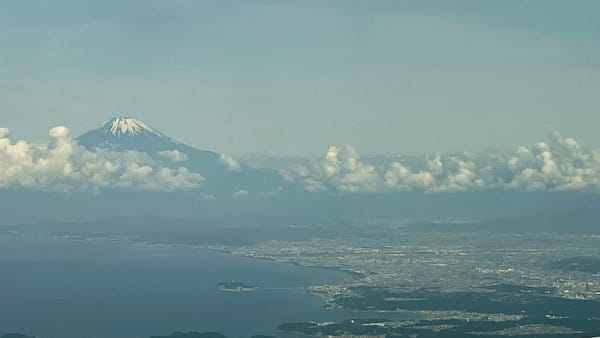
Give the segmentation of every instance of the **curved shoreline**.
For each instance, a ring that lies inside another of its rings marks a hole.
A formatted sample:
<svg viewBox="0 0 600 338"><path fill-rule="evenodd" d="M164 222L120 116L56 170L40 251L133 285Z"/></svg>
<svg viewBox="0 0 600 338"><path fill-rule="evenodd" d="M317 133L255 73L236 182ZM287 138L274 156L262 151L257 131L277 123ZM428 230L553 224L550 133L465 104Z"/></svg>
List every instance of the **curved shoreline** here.
<svg viewBox="0 0 600 338"><path fill-rule="evenodd" d="M344 273L353 281L366 277L364 274L350 270L345 269L337 267L333 267L312 265L307 265L296 262L291 261L279 260L269 257L262 257L242 254L238 254L229 250L216 248L208 246L193 246L196 247L201 248L218 252L234 256L260 260L265 261L278 262L276 263L288 264L304 268L319 269Z"/></svg>

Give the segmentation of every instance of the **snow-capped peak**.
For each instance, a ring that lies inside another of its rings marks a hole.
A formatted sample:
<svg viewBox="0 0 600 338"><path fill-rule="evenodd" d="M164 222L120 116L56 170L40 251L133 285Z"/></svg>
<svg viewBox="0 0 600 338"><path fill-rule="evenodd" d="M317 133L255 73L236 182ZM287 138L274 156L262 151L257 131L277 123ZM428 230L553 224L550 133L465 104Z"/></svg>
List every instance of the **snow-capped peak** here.
<svg viewBox="0 0 600 338"><path fill-rule="evenodd" d="M144 134L154 134L162 136L162 134L150 127L142 121L129 117L116 117L104 123L102 127L103 131L107 134L111 134L115 136L134 136Z"/></svg>

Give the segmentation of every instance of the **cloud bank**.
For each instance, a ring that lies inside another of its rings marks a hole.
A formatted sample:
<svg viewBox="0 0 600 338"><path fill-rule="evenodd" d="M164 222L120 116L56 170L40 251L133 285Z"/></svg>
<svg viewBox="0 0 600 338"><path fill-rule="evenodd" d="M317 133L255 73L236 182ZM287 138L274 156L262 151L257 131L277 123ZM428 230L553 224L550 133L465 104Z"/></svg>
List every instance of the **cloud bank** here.
<svg viewBox="0 0 600 338"><path fill-rule="evenodd" d="M349 193L359 192L364 193L410 191L422 191L429 193L452 192L491 189L521 189L531 191L600 191L600 152L584 149L575 139L552 133L547 141L535 143L531 146L521 146L511 153L494 152L483 154L437 154L432 157L425 158L420 166L410 166L401 159L391 159L388 164L375 166L364 161L352 147L344 147L330 146L322 160L296 166L283 170L282 174L285 179L301 182L307 191L323 191L327 190Z"/></svg>
<svg viewBox="0 0 600 338"><path fill-rule="evenodd" d="M421 158L417 161L406 158L388 158L384 161L365 160L351 147L330 146L321 160L298 164L281 171L284 179L301 183L305 190L313 192L332 191L343 193L371 193L417 191L428 193L454 192L493 189L520 189L530 191L587 191L600 192L600 152L582 147L575 139L552 133L547 140L528 146L521 146L512 152L505 152L442 154ZM191 172L180 164L188 160L187 154L175 150L159 152L156 160L147 154L134 151L118 151L106 149L87 150L71 138L67 127L59 126L49 130L50 142L46 144L35 144L20 140L13 143L8 128L0 128L0 188L25 188L33 190L57 192L120 190L163 191L192 190L200 187L204 179L199 173ZM240 163L229 156L222 154L219 159L231 171L240 171ZM232 195L238 197L246 195L247 191L240 190Z"/></svg>
<svg viewBox="0 0 600 338"><path fill-rule="evenodd" d="M177 151L179 150L172 150L168 151L166 150L164 151L160 151L159 150L158 155L170 161L175 163L188 161L188 155L183 152Z"/></svg>
<svg viewBox="0 0 600 338"><path fill-rule="evenodd" d="M32 144L22 140L13 143L9 138L9 129L0 127L0 188L9 187L27 188L33 190L58 192L89 191L97 192L110 189L129 190L162 191L188 190L198 188L204 179L200 174L191 172L184 167L166 167L158 165L151 157L144 153L132 151L120 152L102 149L87 150L70 137L68 128L60 126L51 129L49 133L51 140L49 144ZM179 162L188 158L185 154L168 152L160 155L168 157L172 162Z"/></svg>
<svg viewBox="0 0 600 338"><path fill-rule="evenodd" d="M234 171L238 172L241 170L240 163L232 157L228 155L224 154L220 154L219 158L220 162L226 165L229 171Z"/></svg>

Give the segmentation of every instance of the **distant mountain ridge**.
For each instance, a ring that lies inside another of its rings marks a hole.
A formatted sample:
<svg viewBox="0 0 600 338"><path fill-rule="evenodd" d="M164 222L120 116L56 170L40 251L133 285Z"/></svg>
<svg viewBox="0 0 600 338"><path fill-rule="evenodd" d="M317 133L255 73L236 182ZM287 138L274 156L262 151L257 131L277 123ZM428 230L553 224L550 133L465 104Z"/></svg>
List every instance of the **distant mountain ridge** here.
<svg viewBox="0 0 600 338"><path fill-rule="evenodd" d="M539 212L518 216L491 219L469 222L414 222L402 228L404 231L417 232L438 232L459 233L478 232L501 233L545 233L568 234L596 234L600 233L600 211L596 208L582 207L568 209Z"/></svg>

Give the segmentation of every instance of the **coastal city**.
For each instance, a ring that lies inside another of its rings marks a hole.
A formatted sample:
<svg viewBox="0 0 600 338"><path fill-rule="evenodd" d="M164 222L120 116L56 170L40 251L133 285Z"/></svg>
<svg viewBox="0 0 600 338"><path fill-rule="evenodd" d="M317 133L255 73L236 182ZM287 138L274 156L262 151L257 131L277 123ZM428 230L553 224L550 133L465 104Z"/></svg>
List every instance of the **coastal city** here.
<svg viewBox="0 0 600 338"><path fill-rule="evenodd" d="M502 283L551 288L554 295L574 299L600 299L600 273L591 273L582 271L553 268L553 264L564 258L598 256L600 249L600 235L571 235L537 234L510 235L478 233L460 234L436 233L395 233L391 230L387 236L375 239L364 238L320 239L293 242L287 241L267 241L255 245L237 247L217 246L220 250L228 251L233 254L309 266L337 269L349 272L352 277L348 281L347 286L366 285L390 288L437 288L450 292L464 291ZM331 286L330 292L325 285L312 289L335 294L342 286ZM560 248L555 245L557 239L564 243Z"/></svg>
<svg viewBox="0 0 600 338"><path fill-rule="evenodd" d="M337 239L312 239L300 241L271 240L248 246L213 246L212 248L242 256L344 271L349 275L344 283L329 285L313 285L306 289L324 298L324 308L330 310L366 312L377 318L393 313L411 313L426 321L434 321L436 333L455 321L490 323L490 327L505 327L507 322L515 325L499 331L488 331L486 335L506 336L552 333L576 334L583 332L564 324L570 318L588 317L588 321L600 321L592 309L600 305L600 235L517 234L477 233L405 232L392 229L378 238L349 233ZM383 325L367 324L371 328L376 327L387 334L397 332L390 328L410 325L405 321L390 321ZM290 329L284 325L280 329L318 335L327 331L322 329L331 324L322 323L318 328ZM556 311L556 304L564 304L568 306L575 305L572 313ZM350 328L347 334L358 332ZM537 308L530 307L526 304L536 304Z"/></svg>

